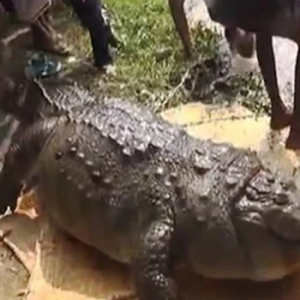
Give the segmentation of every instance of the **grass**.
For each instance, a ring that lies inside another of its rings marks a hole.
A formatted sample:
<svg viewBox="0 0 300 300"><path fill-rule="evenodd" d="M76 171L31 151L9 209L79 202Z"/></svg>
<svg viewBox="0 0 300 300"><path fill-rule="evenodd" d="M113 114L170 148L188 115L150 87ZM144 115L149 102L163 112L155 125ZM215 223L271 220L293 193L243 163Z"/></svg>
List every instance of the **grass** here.
<svg viewBox="0 0 300 300"><path fill-rule="evenodd" d="M106 91L113 95L120 96L133 96L139 101L157 110L176 105L180 102L188 101L182 93L174 93L174 87L179 84L182 76L186 71L187 65L183 57L181 43L173 25L167 1L163 0L152 0L148 1L140 0L106 0L105 4L108 8L112 21L112 25L122 45L115 56L115 61L116 71L114 75L104 76L93 78L94 84L98 84L100 79L101 84L105 84ZM69 43L74 47L76 54L83 56L91 55L89 38L86 32L76 23L66 30L66 35L69 39ZM214 34L206 29L201 29L193 32L193 37L197 42L197 52L207 55L214 52L215 46Z"/></svg>
<svg viewBox="0 0 300 300"><path fill-rule="evenodd" d="M137 97L141 102L154 104L158 99L162 100L166 92L172 88L170 85L170 78L173 73L179 72L184 65L181 53L181 46L175 32L167 5L167 1L157 0L146 1L140 0L107 0L106 3L110 10L114 12L115 20L114 28L117 33L122 45L116 59L117 73L114 79L125 86L128 93Z"/></svg>
<svg viewBox="0 0 300 300"><path fill-rule="evenodd" d="M157 111L191 101L191 93L188 93L182 79L190 67L183 57L182 46L173 24L167 1L163 0L105 0L112 23L112 27L116 33L121 45L116 54L114 63L116 70L113 74L101 75L86 73L80 73L80 78L84 80L89 86L111 96L131 97ZM194 52L198 54L200 61L210 58L215 58L217 54L217 45L220 40L220 36L200 25L191 32L195 48ZM73 46L73 50L77 56L82 57L92 56L89 37L86 31L82 30L75 16L68 26L63 26L60 30L64 31L69 44ZM241 85L245 91L256 90L258 86L253 86L253 80L247 76L239 80L235 80L234 89L238 90ZM253 111L265 110L265 100L262 106L260 102L246 99L245 103ZM231 103L234 97L230 95L232 100L228 101L220 94L218 103L226 102ZM70 20L72 13L68 9L67 16L64 11L63 18ZM255 94L255 99L259 98Z"/></svg>

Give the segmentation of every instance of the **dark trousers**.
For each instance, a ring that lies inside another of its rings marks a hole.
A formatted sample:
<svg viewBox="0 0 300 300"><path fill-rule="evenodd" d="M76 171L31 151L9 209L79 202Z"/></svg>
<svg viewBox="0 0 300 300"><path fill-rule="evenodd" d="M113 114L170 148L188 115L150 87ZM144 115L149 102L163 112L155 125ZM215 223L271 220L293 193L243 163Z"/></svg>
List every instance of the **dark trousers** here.
<svg viewBox="0 0 300 300"><path fill-rule="evenodd" d="M99 0L68 0L63 2L69 3L72 7L78 18L84 27L89 31L92 48L93 52L94 62L96 66L100 67L111 62L111 57L109 51L109 39L111 36L111 32L109 26L106 25L104 19L102 15L101 4ZM12 15L15 13L15 9L11 0L0 0L0 2L6 11ZM30 25L34 36L39 37L40 28L34 23Z"/></svg>
<svg viewBox="0 0 300 300"><path fill-rule="evenodd" d="M109 53L109 37L110 29L105 23L102 13L101 8L101 4L99 0L67 0L72 6L75 13L82 24L89 32L93 51L94 60L96 66L101 66L110 62L111 62L111 57Z"/></svg>
<svg viewBox="0 0 300 300"><path fill-rule="evenodd" d="M5 11L11 14L14 14L15 13L15 9L12 1L10 0L0 0L0 3L3 7Z"/></svg>

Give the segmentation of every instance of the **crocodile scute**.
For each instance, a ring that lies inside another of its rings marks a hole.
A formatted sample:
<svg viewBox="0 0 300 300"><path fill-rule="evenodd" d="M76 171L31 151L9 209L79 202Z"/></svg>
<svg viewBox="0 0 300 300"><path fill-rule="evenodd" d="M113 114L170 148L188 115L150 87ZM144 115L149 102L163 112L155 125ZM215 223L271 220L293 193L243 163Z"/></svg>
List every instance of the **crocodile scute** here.
<svg viewBox="0 0 300 300"><path fill-rule="evenodd" d="M22 122L26 122L14 136L0 176L0 212L4 213L8 207L15 208L18 196L25 189L32 188L36 191L39 203L44 213L69 234L116 260L130 266L139 300L181 300L180 292L176 288L171 277L171 270L178 262L184 262L194 272L213 278L246 278L258 281L276 280L288 275L298 268L300 257L300 192L290 179L277 178L263 165L255 152L245 149L239 149L227 144L193 138L180 127L169 123L148 110L124 99L109 99L94 95L78 85L54 79L33 81L23 102L7 105L0 95L0 109L11 112Z"/></svg>

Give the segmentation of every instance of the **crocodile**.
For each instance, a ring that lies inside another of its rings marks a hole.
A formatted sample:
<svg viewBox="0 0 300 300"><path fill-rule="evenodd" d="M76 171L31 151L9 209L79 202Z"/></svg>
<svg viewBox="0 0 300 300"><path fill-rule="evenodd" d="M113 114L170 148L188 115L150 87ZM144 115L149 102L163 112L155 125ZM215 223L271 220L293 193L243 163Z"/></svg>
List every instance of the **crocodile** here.
<svg viewBox="0 0 300 300"><path fill-rule="evenodd" d="M300 191L291 178L281 178L273 174L262 164L256 152L246 149L236 148L228 144L193 138L183 129L164 120L144 107L122 99L101 97L93 94L77 84L59 78L35 80L27 84L27 92L21 101L11 80L0 74L0 109L13 115L26 125L19 127L6 154L3 169L0 175L0 214L4 213L9 208L14 212L19 194L32 189L36 192L40 209L50 220L68 234L119 262L130 266L137 295L140 300L177 300L183 298L172 278L172 270L179 265L185 265L193 272L207 277L225 279L250 279L256 281L269 281L282 278L298 269L300 260Z"/></svg>
<svg viewBox="0 0 300 300"><path fill-rule="evenodd" d="M295 76L294 109L292 114L285 105L280 96L276 71L276 63L272 41L272 37L275 36L286 38L300 45L299 33L300 19L300 6L298 0L268 0L264 1L256 0L251 1L229 0L204 0L207 6L209 14L212 20L226 26L240 27L247 32L254 33L256 38L256 48L258 61L267 92L271 101L271 114L270 127L274 130L279 130L290 126L290 132L286 141L286 148L293 150L300 150L300 125L299 121L300 111L300 64L300 51L298 50L294 72Z"/></svg>

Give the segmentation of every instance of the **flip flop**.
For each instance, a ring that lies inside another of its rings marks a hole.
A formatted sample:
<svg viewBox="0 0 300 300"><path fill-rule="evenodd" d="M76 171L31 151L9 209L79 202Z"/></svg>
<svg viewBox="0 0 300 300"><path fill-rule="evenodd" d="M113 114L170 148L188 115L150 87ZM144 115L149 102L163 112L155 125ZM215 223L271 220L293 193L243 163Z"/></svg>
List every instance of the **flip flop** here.
<svg viewBox="0 0 300 300"><path fill-rule="evenodd" d="M56 74L60 71L62 67L60 61L51 57L48 56L42 53L37 53L33 55L32 55L30 59L28 60L27 65L25 69L25 74L27 78L39 78L48 77Z"/></svg>

